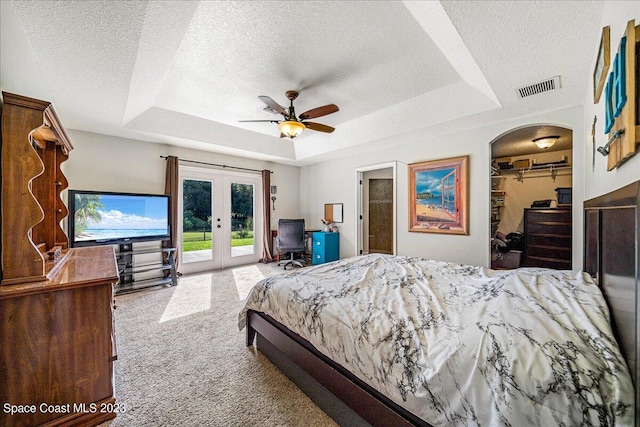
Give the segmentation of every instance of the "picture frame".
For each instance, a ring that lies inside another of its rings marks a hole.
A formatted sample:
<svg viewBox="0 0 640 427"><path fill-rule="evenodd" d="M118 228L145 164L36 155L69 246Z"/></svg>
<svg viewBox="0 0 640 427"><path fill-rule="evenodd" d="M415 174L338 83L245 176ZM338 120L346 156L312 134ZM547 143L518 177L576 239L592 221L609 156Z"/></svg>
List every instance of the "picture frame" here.
<svg viewBox="0 0 640 427"><path fill-rule="evenodd" d="M594 104L599 102L610 66L610 27L608 26L603 27L596 62L594 69L593 78Z"/></svg>
<svg viewBox="0 0 640 427"><path fill-rule="evenodd" d="M409 232L416 232L465 235L469 235L468 194L468 171L469 155L451 158L408 164L409 186Z"/></svg>

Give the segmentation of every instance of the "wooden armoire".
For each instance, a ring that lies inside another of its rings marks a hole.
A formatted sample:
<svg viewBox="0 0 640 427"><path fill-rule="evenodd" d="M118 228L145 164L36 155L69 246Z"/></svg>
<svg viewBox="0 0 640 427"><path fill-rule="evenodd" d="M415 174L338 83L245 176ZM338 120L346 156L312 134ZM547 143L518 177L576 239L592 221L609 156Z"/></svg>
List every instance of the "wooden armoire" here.
<svg viewBox="0 0 640 427"><path fill-rule="evenodd" d="M51 103L3 92L2 97L1 167L2 173L0 204L1 223L0 345L0 426L73 425L92 426L115 417L116 407L113 390L113 362L116 358L113 316L113 288L119 279L113 246L69 248L69 241L61 225L68 212L60 194L69 185L60 167L73 147Z"/></svg>

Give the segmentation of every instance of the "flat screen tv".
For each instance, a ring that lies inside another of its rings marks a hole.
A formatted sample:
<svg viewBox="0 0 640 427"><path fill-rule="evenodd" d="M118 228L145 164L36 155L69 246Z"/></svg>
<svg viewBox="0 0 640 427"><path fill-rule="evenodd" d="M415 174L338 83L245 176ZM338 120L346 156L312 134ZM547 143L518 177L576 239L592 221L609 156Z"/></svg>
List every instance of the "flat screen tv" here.
<svg viewBox="0 0 640 427"><path fill-rule="evenodd" d="M100 245L125 244L145 241L164 240L170 240L170 223L169 196L165 195L69 190L68 195L69 215L68 224L70 247L76 247Z"/></svg>

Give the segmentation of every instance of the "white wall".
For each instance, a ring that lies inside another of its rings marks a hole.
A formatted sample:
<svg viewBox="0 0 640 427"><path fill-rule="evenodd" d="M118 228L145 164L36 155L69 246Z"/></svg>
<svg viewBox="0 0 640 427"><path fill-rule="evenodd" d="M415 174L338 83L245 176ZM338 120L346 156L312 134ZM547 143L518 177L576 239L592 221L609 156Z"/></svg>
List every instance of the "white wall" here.
<svg viewBox="0 0 640 427"><path fill-rule="evenodd" d="M174 155L184 159L262 170L268 169L274 172L271 176L271 184L278 187L276 205L276 210L272 212L272 226L276 225L279 217L299 217L300 171L299 167L285 165L269 162L183 148L68 129L69 136L74 146L67 161L62 166L69 183L69 189L150 193L164 193L165 161L160 156Z"/></svg>
<svg viewBox="0 0 640 427"><path fill-rule="evenodd" d="M402 140L402 144L392 148L375 151L367 151L366 144L362 146L362 153L302 167L300 189L301 213L313 224L319 225L325 202L344 202L344 221L341 225L340 247L341 257L354 256L356 248L355 205L356 199L355 168L398 160L397 192L398 244L398 254L418 256L469 264L490 266L489 240L490 228L489 222L491 141L510 130L524 126L544 124L564 126L573 130L574 147L584 141L583 129L584 115L582 107L577 106L471 130L453 133L435 138L423 131L418 131L396 136L395 141ZM468 236L444 235L408 232L408 195L407 164L416 162L465 155L470 155L470 232ZM582 222L581 199L573 213L574 225L574 268L581 268L582 238ZM573 164L574 168L573 187L577 189L578 195L582 194L582 149L574 150Z"/></svg>
<svg viewBox="0 0 640 427"><path fill-rule="evenodd" d="M592 169L592 157L591 128L595 116L597 116L596 131L596 140L597 146L603 146L608 141L608 136L604 134L605 115L604 104L605 97L601 96L599 104L593 104L592 79L587 82L588 91L585 98L584 133L588 136L583 147L585 162L584 176L585 186L585 199L589 199L609 192L640 179L640 154L637 154L619 167L611 171L607 171L607 158L596 152L595 156L595 167ZM628 21L635 19L635 26L640 25L640 1L605 1L601 21L601 27L610 26L610 38L611 64L617 52L620 41L625 32ZM592 64L595 64L599 44L593 47L593 57ZM628 98L627 102L634 102ZM574 149L579 148L575 144Z"/></svg>

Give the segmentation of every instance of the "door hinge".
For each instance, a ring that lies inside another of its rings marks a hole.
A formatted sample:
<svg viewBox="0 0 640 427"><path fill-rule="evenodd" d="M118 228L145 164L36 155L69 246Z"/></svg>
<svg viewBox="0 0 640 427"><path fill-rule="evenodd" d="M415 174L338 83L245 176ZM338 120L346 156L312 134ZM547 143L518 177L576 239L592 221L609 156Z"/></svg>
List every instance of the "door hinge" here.
<svg viewBox="0 0 640 427"><path fill-rule="evenodd" d="M362 220L363 218L363 216L361 215L359 215L359 219Z"/></svg>
<svg viewBox="0 0 640 427"><path fill-rule="evenodd" d="M359 180L359 184L362 185L363 183L363 181L361 180Z"/></svg>

